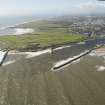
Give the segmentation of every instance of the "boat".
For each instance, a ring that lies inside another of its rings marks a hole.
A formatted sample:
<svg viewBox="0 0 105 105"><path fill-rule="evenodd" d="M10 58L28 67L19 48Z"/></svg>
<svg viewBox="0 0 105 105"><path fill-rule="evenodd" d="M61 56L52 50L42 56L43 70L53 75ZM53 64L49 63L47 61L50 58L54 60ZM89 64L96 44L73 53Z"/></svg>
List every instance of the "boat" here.
<svg viewBox="0 0 105 105"><path fill-rule="evenodd" d="M0 50L0 65L1 67L6 58L8 54L8 51L2 50Z"/></svg>

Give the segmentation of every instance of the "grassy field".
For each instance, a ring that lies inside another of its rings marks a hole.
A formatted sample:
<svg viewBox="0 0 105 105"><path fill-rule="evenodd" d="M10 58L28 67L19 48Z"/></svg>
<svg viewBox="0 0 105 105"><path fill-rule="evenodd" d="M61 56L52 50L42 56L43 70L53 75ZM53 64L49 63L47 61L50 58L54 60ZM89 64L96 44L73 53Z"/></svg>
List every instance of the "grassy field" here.
<svg viewBox="0 0 105 105"><path fill-rule="evenodd" d="M16 49L20 50L20 49L24 50L25 48L25 51L35 49L35 50L39 48L39 47L44 48L50 46L63 44L73 42L84 41L82 40L86 39L86 37L82 35L78 35L72 34L71 30L67 22L66 23L62 21L63 22L59 21L55 21L49 20L51 21L45 20L40 21L42 20L39 21L31 22L23 24L17 26L15 27L22 28L30 28L34 29L34 33L22 35L15 36L13 35L4 36L0 36L0 48L3 49L8 49L12 50Z"/></svg>
<svg viewBox="0 0 105 105"><path fill-rule="evenodd" d="M7 49L13 49L11 50L18 49L24 49L25 47L25 50L30 49L30 47L35 49L39 47L46 47L58 44L63 44L71 42L75 42L82 41L85 39L86 39L86 37L82 35L78 35L72 34L71 30L67 22L66 23L62 21L63 22L59 21L55 21L49 20L51 21L45 20L47 21L43 20L41 22L41 20L39 21L31 22L23 24L17 26L15 27L22 28L31 28L35 30L34 33L22 35L15 36L11 35L5 36L0 36L0 48Z"/></svg>
<svg viewBox="0 0 105 105"><path fill-rule="evenodd" d="M34 44L34 45L37 44L41 44L38 46L43 47L55 44L59 44L69 42L73 42L82 41L87 38L81 35L77 35L62 33L56 32L50 33L46 32L48 33L38 33L26 35L14 36L13 35L9 36L0 36L0 48L11 49L16 49L26 47L29 45Z"/></svg>

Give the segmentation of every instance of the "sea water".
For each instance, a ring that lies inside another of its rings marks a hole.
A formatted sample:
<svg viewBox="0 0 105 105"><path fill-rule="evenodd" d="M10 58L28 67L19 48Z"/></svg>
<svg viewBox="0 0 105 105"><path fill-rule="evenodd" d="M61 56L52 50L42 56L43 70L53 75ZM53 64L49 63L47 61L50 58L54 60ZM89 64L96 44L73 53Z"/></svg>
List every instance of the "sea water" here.
<svg viewBox="0 0 105 105"><path fill-rule="evenodd" d="M4 17L3 16L1 17L0 18L0 36L3 35L19 35L27 33L31 33L35 30L28 28L24 28L26 29L20 28L14 28L15 25L21 24L35 20L37 20L41 18L37 16L10 16L6 17L8 16Z"/></svg>

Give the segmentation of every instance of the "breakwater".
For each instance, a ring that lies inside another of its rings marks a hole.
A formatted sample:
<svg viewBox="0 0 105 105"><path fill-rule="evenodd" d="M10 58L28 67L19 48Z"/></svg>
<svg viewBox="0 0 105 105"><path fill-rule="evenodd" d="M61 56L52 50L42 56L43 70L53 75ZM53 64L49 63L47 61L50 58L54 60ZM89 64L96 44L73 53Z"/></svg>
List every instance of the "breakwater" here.
<svg viewBox="0 0 105 105"><path fill-rule="evenodd" d="M98 45L93 48L82 53L78 55L71 58L69 58L65 60L59 61L61 62L56 63L52 69L53 71L57 71L56 70L61 68L75 61L76 60L77 60L82 57L90 53L91 53L91 51L98 49L104 46L104 44L100 44L102 45Z"/></svg>
<svg viewBox="0 0 105 105"><path fill-rule="evenodd" d="M66 65L71 63L76 60L90 53L92 50L89 50L84 52L79 55L75 56L71 58L69 58L66 60L64 60L60 62L56 63L52 69L53 71L57 71L56 70L61 68Z"/></svg>

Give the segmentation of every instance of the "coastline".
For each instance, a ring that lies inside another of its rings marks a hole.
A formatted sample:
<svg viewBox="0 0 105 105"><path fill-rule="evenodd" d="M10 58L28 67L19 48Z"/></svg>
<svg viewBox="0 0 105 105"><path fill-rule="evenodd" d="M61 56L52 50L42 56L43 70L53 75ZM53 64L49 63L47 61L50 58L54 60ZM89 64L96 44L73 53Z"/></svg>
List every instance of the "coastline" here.
<svg viewBox="0 0 105 105"><path fill-rule="evenodd" d="M31 50L27 50L21 49L22 50L17 49L13 50L9 50L10 53L22 53L31 52L35 52L39 51L48 50L49 49L54 51L66 48L73 46L74 46L81 43L82 44L83 42L84 44L86 40L87 41L86 39L85 41L71 42L62 43L58 44L51 45L43 47L40 47L34 48L34 50L29 49ZM105 45L105 44L103 44L99 46L94 47L96 48L90 49L91 51L100 53L105 52L105 48L103 48ZM102 49L104 50L101 50Z"/></svg>
<svg viewBox="0 0 105 105"><path fill-rule="evenodd" d="M61 41L55 42L53 44L46 42L49 44L45 45L35 42L29 43L26 42L26 46L24 48L24 45L19 48L18 47L14 49L12 49L8 47L7 46L7 50L14 52L29 52L27 51L31 52L35 52L48 49L51 48L49 49L54 49L58 48L58 50L60 46L61 47L67 46L71 45L69 46L79 44L83 44L86 42L84 41L90 40L94 40L89 38L84 37L82 40L82 38L75 40L74 38L74 41L65 41L65 40L64 38L64 42L59 42ZM44 19L36 19L34 20L28 21L21 23L15 24L11 26L2 27L2 29L11 28L11 29L17 27L18 30L18 27L17 26L24 24L26 24L32 22L43 20ZM5 37L4 40L4 45L6 45L5 41ZM26 32L22 37L24 37L26 33L26 36L27 36ZM0 40L1 44L2 42L2 40ZM12 47L13 42L11 45ZM37 34L35 33L34 33L35 35ZM12 36L14 35L9 35L11 36ZM18 34L21 35L23 34ZM7 36L8 36L8 35L4 35Z"/></svg>
<svg viewBox="0 0 105 105"><path fill-rule="evenodd" d="M0 27L0 30L4 30L8 28L14 28L19 25L26 24L28 23L38 21L43 19L32 19L34 20L26 21L19 23L11 25L7 25L7 26Z"/></svg>
<svg viewBox="0 0 105 105"><path fill-rule="evenodd" d="M30 19L27 21L20 22L15 24L4 26L0 27L0 31L4 31L4 32L1 32L0 36L7 35L20 35L27 34L30 33L28 34L33 33L34 33L35 30L33 26L33 28L29 27L25 28L23 27L22 29L21 25L22 25L34 22L46 20L50 19L52 17L48 18L39 18L41 17L34 19ZM16 31L16 33L18 32L17 31L18 29L23 30L23 31L24 32L17 34L11 32L12 31ZM7 32L7 34L5 32L6 30ZM31 31L28 31L26 30L30 30ZM25 30L27 31L26 33ZM12 30L12 29L13 29L14 30ZM2 35L2 33L3 33L3 34ZM8 33L9 33L10 34L8 34Z"/></svg>
<svg viewBox="0 0 105 105"><path fill-rule="evenodd" d="M6 35L4 36L9 35L19 35L28 34L29 32L29 34L34 32L35 30L32 28L20 28L17 26L24 24L26 24L37 21L41 20L43 19L32 19L34 20L26 21L19 23L11 25L7 25L7 26L0 27L0 32L1 30L0 36L2 36ZM7 33L4 32L7 31ZM9 31L9 29L10 29L10 30Z"/></svg>
<svg viewBox="0 0 105 105"><path fill-rule="evenodd" d="M39 46L40 44L37 44L35 46L31 46L31 48L30 49L27 49L27 48L20 48L20 49L15 49L15 50L8 50L12 52L37 52L37 51L43 51L43 50L52 49L52 50L57 50L58 49L59 50L59 49L63 49L64 48L79 44L80 42L84 42L85 43L86 40L83 41L77 41L77 42L64 42L64 43L59 43L59 44L52 44L47 46L43 46L43 47ZM31 49L32 48L32 49Z"/></svg>
<svg viewBox="0 0 105 105"><path fill-rule="evenodd" d="M64 43L52 45L41 47L37 47L33 49L35 50L28 49L30 50L19 49L9 50L8 48L9 52L14 53L21 53L30 52L34 52L41 51L49 49L53 49L54 51L57 50L61 49L72 46L77 44L79 42L75 43L69 43L71 42L68 43Z"/></svg>

